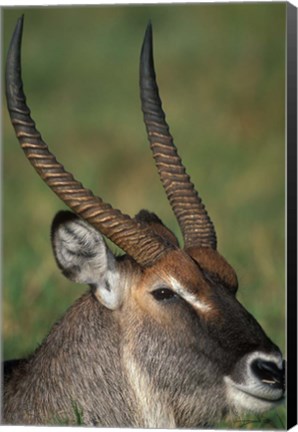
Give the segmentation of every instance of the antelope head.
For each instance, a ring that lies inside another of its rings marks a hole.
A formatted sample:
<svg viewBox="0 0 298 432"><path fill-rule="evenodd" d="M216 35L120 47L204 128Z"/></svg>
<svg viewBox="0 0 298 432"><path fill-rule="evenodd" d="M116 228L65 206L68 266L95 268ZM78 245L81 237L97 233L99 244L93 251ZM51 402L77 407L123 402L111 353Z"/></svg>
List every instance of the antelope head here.
<svg viewBox="0 0 298 432"><path fill-rule="evenodd" d="M156 215L143 210L134 219L113 208L82 185L57 160L37 130L26 102L21 79L20 52L23 20L19 19L9 50L6 75L6 87L8 107L18 140L27 157L39 175L46 183L71 210L58 213L52 225L52 243L57 262L63 273L73 281L89 284L95 302L117 322L118 334L112 334L118 341L121 363L140 412L140 425L161 427L165 426L190 427L211 423L229 413L246 411L261 412L277 405L284 397L284 364L280 350L267 336L255 319L236 299L238 285L236 272L218 252L215 228L179 157L163 113L154 70L152 47L152 31L150 23L146 31L141 53L140 68L140 87L142 108L149 141L162 183L183 235L184 247L180 247L175 236ZM124 250L125 254L116 258L106 246L103 235Z"/></svg>

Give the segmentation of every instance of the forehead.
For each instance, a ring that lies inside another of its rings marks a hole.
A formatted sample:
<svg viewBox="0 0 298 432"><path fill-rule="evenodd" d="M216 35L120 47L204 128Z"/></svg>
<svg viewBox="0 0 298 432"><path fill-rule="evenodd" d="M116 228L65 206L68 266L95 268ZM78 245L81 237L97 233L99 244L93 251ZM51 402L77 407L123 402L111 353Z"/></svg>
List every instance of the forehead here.
<svg viewBox="0 0 298 432"><path fill-rule="evenodd" d="M152 290L160 288L168 288L172 290L176 293L188 303L196 310L201 313L206 313L215 309L211 302L212 292L212 286L206 279L202 271L196 262L194 262L183 250L177 250L170 253L151 268L145 272L144 282L140 287L141 290Z"/></svg>
<svg viewBox="0 0 298 432"><path fill-rule="evenodd" d="M148 277L151 279L163 280L169 284L173 283L177 286L186 286L190 294L198 294L202 289L207 288L208 284L204 276L202 271L196 262L194 262L188 254L181 250L175 250L170 252L158 262L148 270Z"/></svg>

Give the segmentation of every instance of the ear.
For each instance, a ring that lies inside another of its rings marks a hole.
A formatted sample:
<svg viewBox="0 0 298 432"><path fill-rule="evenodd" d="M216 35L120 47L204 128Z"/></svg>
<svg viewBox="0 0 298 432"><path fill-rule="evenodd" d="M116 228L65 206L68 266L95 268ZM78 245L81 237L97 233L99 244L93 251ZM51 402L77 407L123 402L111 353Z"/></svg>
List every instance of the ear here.
<svg viewBox="0 0 298 432"><path fill-rule="evenodd" d="M147 223L153 231L161 237L165 241L175 245L175 246L179 247L178 239L176 237L173 233L172 231L167 228L156 214L143 209L135 216L135 219L139 221Z"/></svg>
<svg viewBox="0 0 298 432"><path fill-rule="evenodd" d="M203 247L191 247L186 249L186 252L198 263L201 268L210 274L213 279L220 282L229 289L235 294L236 294L238 287L238 281L237 276L235 271L227 261L215 250L211 248Z"/></svg>
<svg viewBox="0 0 298 432"><path fill-rule="evenodd" d="M63 274L72 281L90 285L95 291L95 295L103 305L110 309L117 309L122 303L124 294L121 288L118 268L116 259L107 247L101 234L94 228L73 213L66 211L61 211L55 217L52 224L51 233L51 237L53 250L56 261Z"/></svg>

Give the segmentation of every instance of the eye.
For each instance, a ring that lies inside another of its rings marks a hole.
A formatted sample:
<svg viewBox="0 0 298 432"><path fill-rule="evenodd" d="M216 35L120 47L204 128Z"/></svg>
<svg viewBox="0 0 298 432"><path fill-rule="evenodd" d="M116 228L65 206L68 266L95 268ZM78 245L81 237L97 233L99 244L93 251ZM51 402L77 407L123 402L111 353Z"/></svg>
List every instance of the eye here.
<svg viewBox="0 0 298 432"><path fill-rule="evenodd" d="M158 301L166 301L179 298L178 297L178 296L175 292L168 288L160 288L151 292L152 296Z"/></svg>

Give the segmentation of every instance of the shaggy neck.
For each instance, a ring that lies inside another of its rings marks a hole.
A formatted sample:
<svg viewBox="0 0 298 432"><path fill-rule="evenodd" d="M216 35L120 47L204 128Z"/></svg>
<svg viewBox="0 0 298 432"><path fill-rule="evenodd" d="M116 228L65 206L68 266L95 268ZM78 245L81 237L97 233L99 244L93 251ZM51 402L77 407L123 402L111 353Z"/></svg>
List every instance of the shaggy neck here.
<svg viewBox="0 0 298 432"><path fill-rule="evenodd" d="M14 395L13 400L20 406L4 407L6 412L14 412L7 422L18 424L43 424L48 423L97 425L102 426L137 426L139 421L134 412L131 396L120 358L120 328L114 314L99 304L91 292L84 295L69 309L61 320L55 325L43 343L28 361L27 366L27 372L23 379L17 380L17 373L7 385L6 392ZM21 412L24 405L28 408Z"/></svg>

